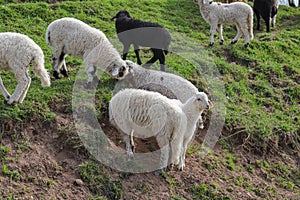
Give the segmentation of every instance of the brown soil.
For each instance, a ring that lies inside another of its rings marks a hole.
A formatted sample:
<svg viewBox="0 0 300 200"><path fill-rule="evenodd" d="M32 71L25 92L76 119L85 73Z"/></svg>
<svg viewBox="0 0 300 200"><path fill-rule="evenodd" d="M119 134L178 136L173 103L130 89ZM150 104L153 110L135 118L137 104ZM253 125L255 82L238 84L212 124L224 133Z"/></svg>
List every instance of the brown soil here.
<svg viewBox="0 0 300 200"><path fill-rule="evenodd" d="M78 165L88 162L91 157L80 144L75 130L61 131L68 127L73 127L74 123L71 113L64 113L65 108L52 105L57 115L55 122L43 122L35 117L29 118L22 122L16 122L9 120L1 123L0 128L0 133L4 133L1 140L2 146L7 146L10 150L5 160L1 165L5 164L9 170L16 172L20 175L6 175L2 170L0 173L0 196L4 199L14 198L15 199L87 199L98 194L93 194L89 188L87 183L82 182L77 169ZM255 165L255 162L261 158L251 154L247 154L242 150L237 150L232 154L237 158L236 167L242 170L231 170L226 167L226 155L229 153L225 151L218 145L212 154L202 158L198 158L195 153L191 155L187 155L185 171L180 171L173 169L169 171L163 176L156 172L139 174L128 174L121 176L121 172L110 170L110 177L121 180L123 187L123 199L169 199L177 197L183 197L187 199L197 199L197 197L193 197L191 190L194 186L205 184L209 186L214 183L218 186L214 190L216 194L225 195L234 199L262 199L263 196L268 199L299 198L296 193L275 185L268 176L268 173L261 168L256 168L253 173L243 169L249 164ZM107 119L102 123L105 131L113 141L124 147L120 134L112 127L108 124ZM139 152L151 151L157 147L154 139L150 140L136 140ZM246 189L247 187L238 186L234 181L238 176L248 180L247 182L253 186L263 188L259 192ZM292 166L296 166L295 161L280 156L278 157L265 158L270 163L285 163ZM203 133L199 133L193 141L192 146L201 144ZM271 187L276 188L276 195L272 195L266 188ZM208 162L212 168L207 167ZM148 145L153 142L156 145Z"/></svg>

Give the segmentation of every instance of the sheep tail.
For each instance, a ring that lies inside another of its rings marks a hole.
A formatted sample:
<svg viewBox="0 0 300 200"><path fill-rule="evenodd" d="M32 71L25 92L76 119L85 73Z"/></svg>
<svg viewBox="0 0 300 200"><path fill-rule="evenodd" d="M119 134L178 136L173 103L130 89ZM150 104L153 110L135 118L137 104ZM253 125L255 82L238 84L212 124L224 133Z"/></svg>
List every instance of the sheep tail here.
<svg viewBox="0 0 300 200"><path fill-rule="evenodd" d="M248 27L250 36L250 40L253 40L254 39L253 28L253 12L250 12L249 16L248 14L248 20L247 24L248 22Z"/></svg>
<svg viewBox="0 0 300 200"><path fill-rule="evenodd" d="M41 85L44 86L49 87L50 85L50 77L47 70L45 69L44 64L44 56L40 54L36 54L34 58L33 59L33 70L35 74L39 77L41 81Z"/></svg>

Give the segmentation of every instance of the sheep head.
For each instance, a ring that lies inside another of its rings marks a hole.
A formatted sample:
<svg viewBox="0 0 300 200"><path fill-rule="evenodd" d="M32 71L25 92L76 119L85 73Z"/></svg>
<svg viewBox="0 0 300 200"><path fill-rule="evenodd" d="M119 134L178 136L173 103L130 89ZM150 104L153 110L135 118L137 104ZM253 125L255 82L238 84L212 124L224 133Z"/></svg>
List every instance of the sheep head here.
<svg viewBox="0 0 300 200"><path fill-rule="evenodd" d="M115 63L114 62L113 66L109 72L111 73L111 75L117 79L121 79L126 78L124 77L128 74L129 68L126 63L122 59L122 62L117 64Z"/></svg>
<svg viewBox="0 0 300 200"><path fill-rule="evenodd" d="M197 108L201 111L206 110L204 109L209 109L213 107L213 103L208 99L207 95L203 92L199 92L195 94L194 97L193 101Z"/></svg>
<svg viewBox="0 0 300 200"><path fill-rule="evenodd" d="M128 11L124 10L121 10L116 14L117 15L111 18L112 21L117 18L117 19L120 18L126 17L131 18L131 17Z"/></svg>

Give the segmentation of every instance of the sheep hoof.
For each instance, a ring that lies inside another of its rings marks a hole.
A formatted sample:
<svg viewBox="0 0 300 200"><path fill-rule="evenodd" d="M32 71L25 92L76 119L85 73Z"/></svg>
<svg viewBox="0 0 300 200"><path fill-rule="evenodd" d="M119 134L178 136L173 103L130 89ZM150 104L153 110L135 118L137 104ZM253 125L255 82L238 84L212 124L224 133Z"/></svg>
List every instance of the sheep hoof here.
<svg viewBox="0 0 300 200"><path fill-rule="evenodd" d="M214 44L214 42L212 42L208 44L210 45L208 46L213 46Z"/></svg>
<svg viewBox="0 0 300 200"><path fill-rule="evenodd" d="M223 45L224 41L225 40L221 40L220 43L220 45Z"/></svg>
<svg viewBox="0 0 300 200"><path fill-rule="evenodd" d="M232 43L230 44L233 44L238 43L236 42L238 41L234 40L230 42Z"/></svg>
<svg viewBox="0 0 300 200"><path fill-rule="evenodd" d="M245 43L244 46L246 49L248 47L249 43Z"/></svg>
<svg viewBox="0 0 300 200"><path fill-rule="evenodd" d="M64 77L68 77L68 73L65 69L61 69L60 72Z"/></svg>
<svg viewBox="0 0 300 200"><path fill-rule="evenodd" d="M53 75L55 78L56 79L60 79L59 74L57 71L53 71Z"/></svg>
<svg viewBox="0 0 300 200"><path fill-rule="evenodd" d="M178 167L179 172L180 171L184 171L183 170L185 166L185 164L180 164Z"/></svg>

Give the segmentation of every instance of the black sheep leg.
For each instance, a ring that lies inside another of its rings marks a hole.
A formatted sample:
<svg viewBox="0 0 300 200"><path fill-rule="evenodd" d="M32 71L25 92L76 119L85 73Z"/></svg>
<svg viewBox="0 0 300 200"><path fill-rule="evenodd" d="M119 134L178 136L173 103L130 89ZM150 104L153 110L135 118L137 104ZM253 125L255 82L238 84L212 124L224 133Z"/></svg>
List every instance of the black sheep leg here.
<svg viewBox="0 0 300 200"><path fill-rule="evenodd" d="M142 64L139 53L139 46L138 45L134 45L134 50L137 58L137 62L140 66Z"/></svg>
<svg viewBox="0 0 300 200"><path fill-rule="evenodd" d="M160 69L161 71L165 71L165 56L162 50L159 50L159 55Z"/></svg>
<svg viewBox="0 0 300 200"><path fill-rule="evenodd" d="M265 22L266 26L266 32L270 32L270 21L271 17L270 19L270 14L269 14L262 16Z"/></svg>
<svg viewBox="0 0 300 200"><path fill-rule="evenodd" d="M256 29L259 30L260 26L260 13L259 15L258 11L254 10L254 11L256 15L257 20L257 24Z"/></svg>
<svg viewBox="0 0 300 200"><path fill-rule="evenodd" d="M126 60L127 55L130 47L130 44L124 44L123 42L124 49L123 47L123 52L122 59L125 60Z"/></svg>

